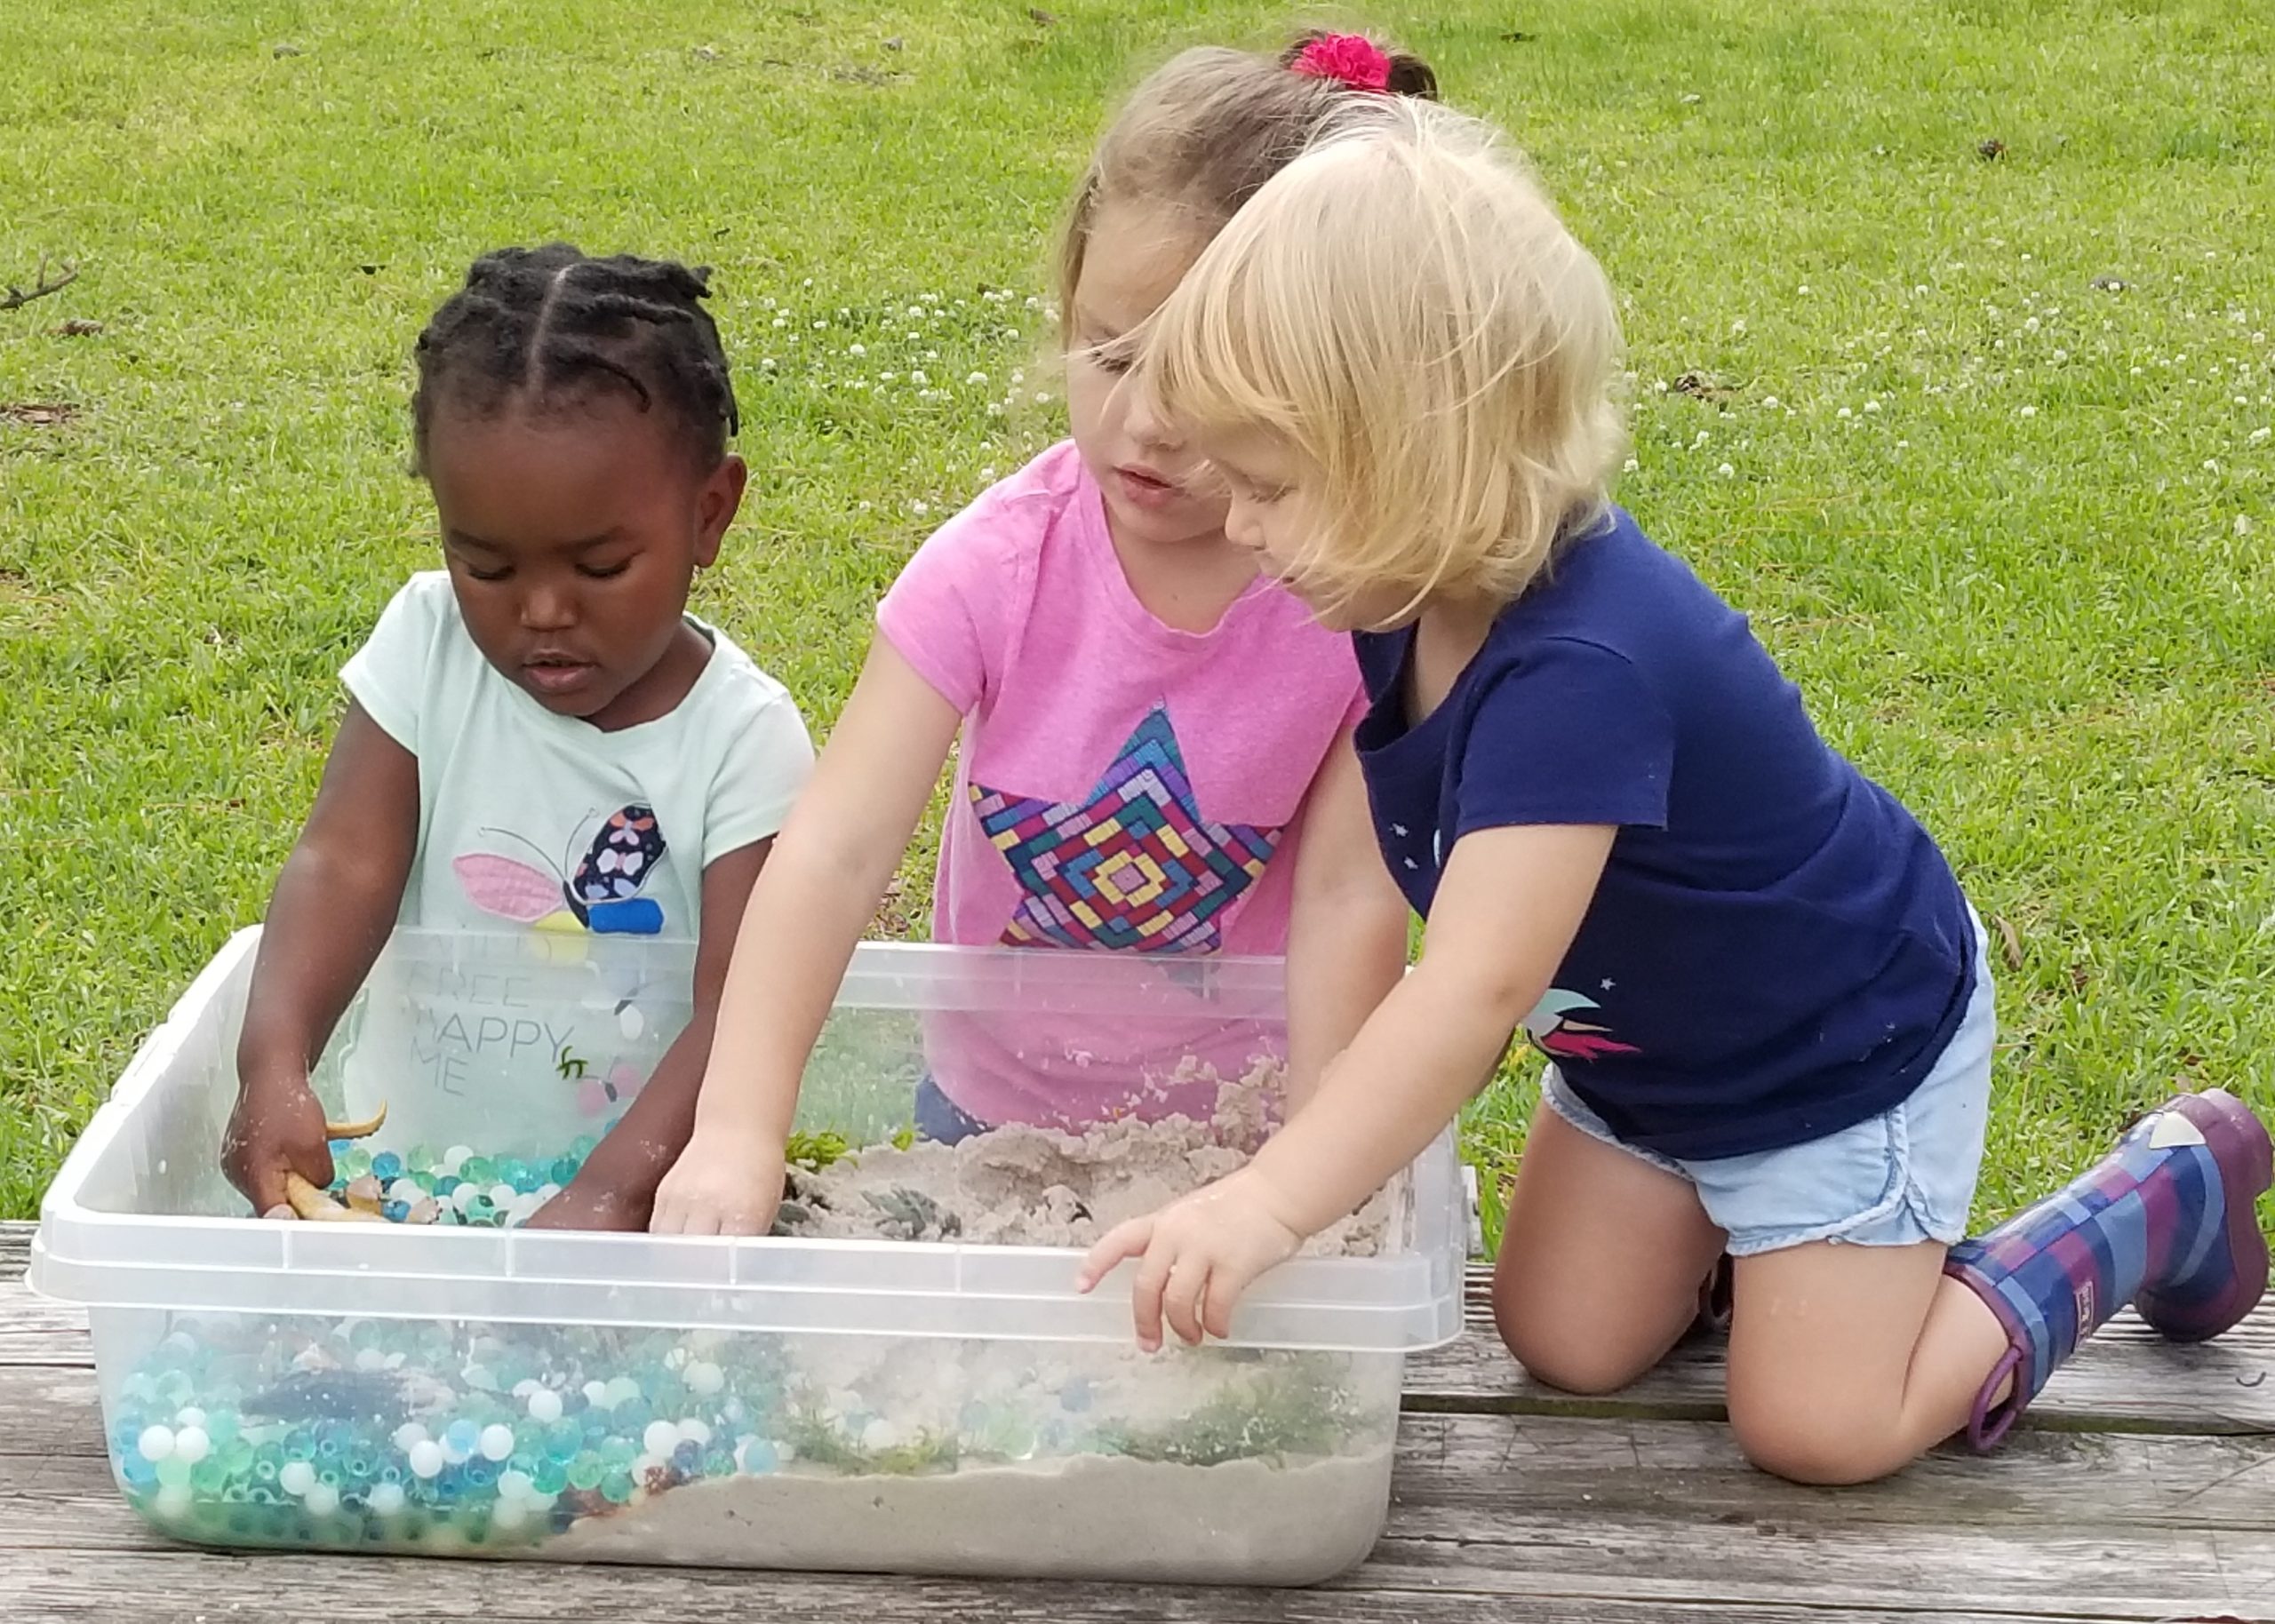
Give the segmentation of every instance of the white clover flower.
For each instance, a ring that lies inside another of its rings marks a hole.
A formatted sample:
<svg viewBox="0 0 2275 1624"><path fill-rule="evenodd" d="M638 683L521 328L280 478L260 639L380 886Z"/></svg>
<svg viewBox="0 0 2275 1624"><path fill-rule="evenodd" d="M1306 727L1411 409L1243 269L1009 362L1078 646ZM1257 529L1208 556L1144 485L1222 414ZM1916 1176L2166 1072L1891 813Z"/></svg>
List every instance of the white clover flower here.
<svg viewBox="0 0 2275 1624"><path fill-rule="evenodd" d="M2023 325L2025 331L2034 333L2040 330L2041 326L2040 319L2036 314L2027 318Z"/></svg>
<svg viewBox="0 0 2275 1624"><path fill-rule="evenodd" d="M810 276L803 279L802 287L810 289L814 286L814 279Z"/></svg>
<svg viewBox="0 0 2275 1624"><path fill-rule="evenodd" d="M1900 439L1896 443L1896 450L1909 450L1909 440Z"/></svg>
<svg viewBox="0 0 2275 1624"><path fill-rule="evenodd" d="M979 470L978 476L981 481L993 483L998 477L998 472L994 467L990 466Z"/></svg>
<svg viewBox="0 0 2275 1624"><path fill-rule="evenodd" d="M2266 426L2262 426L2254 430L2248 437L2248 444L2256 445L2267 443L2271 435L2275 435L2275 430Z"/></svg>
<svg viewBox="0 0 2275 1624"><path fill-rule="evenodd" d="M964 381L967 386L986 386L988 381L987 373L978 370L974 370L969 374Z"/></svg>
<svg viewBox="0 0 2275 1624"><path fill-rule="evenodd" d="M906 308L906 315L912 319L922 319L925 314L923 307L920 305L911 304Z"/></svg>
<svg viewBox="0 0 2275 1624"><path fill-rule="evenodd" d="M771 324L774 329L786 329L788 324L787 317L781 315L777 315L773 320Z"/></svg>
<svg viewBox="0 0 2275 1624"><path fill-rule="evenodd" d="M1623 466L1624 472L1632 474L1639 471L1640 466L1639 460L1632 456L1626 458Z"/></svg>
<svg viewBox="0 0 2275 1624"><path fill-rule="evenodd" d="M1708 444L1711 437L1707 430L1700 429L1696 434L1689 448L1694 450L1703 448Z"/></svg>
<svg viewBox="0 0 2275 1624"><path fill-rule="evenodd" d="M1837 418L1843 420L1851 418L1853 415L1851 409L1844 405L1839 408L1837 411Z"/></svg>
<svg viewBox="0 0 2275 1624"><path fill-rule="evenodd" d="M1864 408L1864 412L1868 415L1878 415L1881 410L1880 402L1876 399L1872 399L1867 401Z"/></svg>
<svg viewBox="0 0 2275 1624"><path fill-rule="evenodd" d="M923 370L914 370L909 374L909 382L921 387L929 384L929 376Z"/></svg>
<svg viewBox="0 0 2275 1624"><path fill-rule="evenodd" d="M930 349L925 352L924 359L928 362L936 362L940 359L939 352L936 349Z"/></svg>
<svg viewBox="0 0 2275 1624"><path fill-rule="evenodd" d="M1733 322L1731 330L1734 335L1744 335L1747 330L1747 324L1744 319L1739 318Z"/></svg>
<svg viewBox="0 0 2275 1624"><path fill-rule="evenodd" d="M818 318L812 322L811 326L814 330L822 330L826 329L827 323L826 320Z"/></svg>
<svg viewBox="0 0 2275 1624"><path fill-rule="evenodd" d="M1765 396L1761 403L1765 410L1777 410L1781 403L1778 397L1772 395Z"/></svg>
<svg viewBox="0 0 2275 1624"><path fill-rule="evenodd" d="M849 346L848 355L854 357L865 357L867 352L865 345L857 342Z"/></svg>
<svg viewBox="0 0 2275 1624"><path fill-rule="evenodd" d="M930 513L930 507L927 502L920 499L911 501L910 506L912 513L918 516L922 516Z"/></svg>
<svg viewBox="0 0 2275 1624"><path fill-rule="evenodd" d="M2025 405L2019 409L2018 416L2025 419L2034 418L2037 414L2037 408L2033 405Z"/></svg>
<svg viewBox="0 0 2275 1624"><path fill-rule="evenodd" d="M2207 459L2202 465L2202 470L2207 473L2216 475L2220 473L2220 466L2215 459Z"/></svg>
<svg viewBox="0 0 2275 1624"><path fill-rule="evenodd" d="M1928 284L1915 284L1913 290L1914 295L1924 296L1931 292Z"/></svg>
<svg viewBox="0 0 2275 1624"><path fill-rule="evenodd" d="M1050 402L1052 397L1049 391L1037 391L1033 397L1036 404L1046 404Z"/></svg>
<svg viewBox="0 0 2275 1624"><path fill-rule="evenodd" d="M872 510L873 504L867 500L862 500L858 505L857 512L866 513Z"/></svg>
<svg viewBox="0 0 2275 1624"><path fill-rule="evenodd" d="M1799 286L1797 290L1798 295L1803 297L1810 296L1812 290L1809 284L1804 283Z"/></svg>
<svg viewBox="0 0 2275 1624"><path fill-rule="evenodd" d="M2056 348L2052 354L2053 363L2059 364L2066 363L2069 358L2068 353L2065 349Z"/></svg>
<svg viewBox="0 0 2275 1624"><path fill-rule="evenodd" d="M2253 522L2247 515L2239 514L2235 517L2233 528L2235 535L2239 537L2248 537L2253 531Z"/></svg>
<svg viewBox="0 0 2275 1624"><path fill-rule="evenodd" d="M762 359L760 365L762 370L771 371L776 370L778 364L775 358L769 356Z"/></svg>
<svg viewBox="0 0 2275 1624"><path fill-rule="evenodd" d="M1726 461L1720 465L1717 471L1720 477L1728 478L1735 476L1736 469L1731 463Z"/></svg>

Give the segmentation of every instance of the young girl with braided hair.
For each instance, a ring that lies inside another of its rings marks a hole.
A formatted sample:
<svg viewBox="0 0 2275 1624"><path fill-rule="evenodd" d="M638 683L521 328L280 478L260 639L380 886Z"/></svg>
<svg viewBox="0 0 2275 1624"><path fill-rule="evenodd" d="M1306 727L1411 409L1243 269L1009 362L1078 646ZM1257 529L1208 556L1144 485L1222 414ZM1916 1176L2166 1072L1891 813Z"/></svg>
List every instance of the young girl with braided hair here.
<svg viewBox="0 0 2275 1624"><path fill-rule="evenodd" d="M722 633L686 613L693 576L714 561L746 489L746 464L726 449L738 411L702 270L626 256L595 259L560 243L485 254L419 338L412 421L415 463L435 501L445 569L412 577L341 673L350 697L313 809L275 886L256 959L238 1057L241 1088L224 1147L224 1170L259 1213L290 1214L289 1191L323 1190L334 1176L323 1111L309 1087L310 1070L396 925L491 931L533 928L693 939L693 1018L571 1182L535 1214L538 1224L631 1229L645 1225L654 1186L685 1139L732 935L775 833L810 769L811 746L792 699Z"/></svg>
<svg viewBox="0 0 2275 1624"><path fill-rule="evenodd" d="M938 941L1056 951L1281 953L1295 918L1331 921L1350 948L1292 1011L1286 1060L1297 1095L1404 964L1404 906L1385 876L1360 862L1370 840L1350 732L1363 699L1348 642L1319 627L1225 534L1223 501L1199 483L1189 451L1129 375L1140 330L1216 231L1330 120L1436 90L1427 67L1357 36L1308 35L1275 57L1220 48L1185 52L1139 84L1108 129L1075 195L1058 267L1071 437L986 492L923 544L884 600L865 669L744 917L690 1144L658 1196L658 1231L764 1233L775 1216L801 1079L842 975L961 736L931 919ZM1167 1041L1161 1021L1123 1035L1107 1023L938 1013L929 1019L914 1114L926 1136L946 1142L1008 1121L1079 1128L1112 1115L1209 1114L1214 1079L1176 1079L1181 1055L1236 1077L1267 1036L1228 1029L1196 998L1192 1046Z"/></svg>

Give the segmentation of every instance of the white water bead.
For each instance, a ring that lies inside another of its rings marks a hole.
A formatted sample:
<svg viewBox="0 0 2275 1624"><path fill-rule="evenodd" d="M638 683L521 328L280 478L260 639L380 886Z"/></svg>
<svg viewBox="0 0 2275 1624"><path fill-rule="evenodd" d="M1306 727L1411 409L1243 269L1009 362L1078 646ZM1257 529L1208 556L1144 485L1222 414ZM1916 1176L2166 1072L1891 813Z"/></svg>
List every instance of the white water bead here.
<svg viewBox="0 0 2275 1624"><path fill-rule="evenodd" d="M188 1484L161 1485L155 1499L153 1509L155 1515L164 1520L176 1520L188 1516L194 1503L193 1491Z"/></svg>
<svg viewBox="0 0 2275 1624"><path fill-rule="evenodd" d="M143 1459L155 1464L171 1457L175 1445L175 1435L172 1429L163 1425L153 1425L145 1429L138 1438L137 1450Z"/></svg>
<svg viewBox="0 0 2275 1624"><path fill-rule="evenodd" d="M497 1483L497 1490L502 1499L522 1501L528 1499L534 1493L534 1480L529 1474L517 1469L509 1469L500 1474Z"/></svg>
<svg viewBox="0 0 2275 1624"><path fill-rule="evenodd" d="M539 1387L527 1394L526 1404L527 1412L532 1421L547 1426L559 1421L564 1413L561 1396L548 1389Z"/></svg>
<svg viewBox="0 0 2275 1624"><path fill-rule="evenodd" d="M531 1509L526 1500L501 1498L493 1506L491 1512L491 1525L496 1529L510 1532L519 1529L527 1523Z"/></svg>
<svg viewBox="0 0 2275 1624"><path fill-rule="evenodd" d="M587 1381L581 1390L588 1405L595 1408L606 1409L611 1407L606 1384L599 1380Z"/></svg>
<svg viewBox="0 0 2275 1624"><path fill-rule="evenodd" d="M423 1480L435 1478L445 1466L444 1453L440 1445L430 1439L422 1439L407 1452L408 1464L414 1476Z"/></svg>
<svg viewBox="0 0 2275 1624"><path fill-rule="evenodd" d="M314 1517L329 1517L339 1509L339 1494L338 1489L319 1481L312 1485L303 1499L304 1509Z"/></svg>
<svg viewBox="0 0 2275 1624"><path fill-rule="evenodd" d="M487 1193L493 1206L502 1210L512 1207L518 1201L519 1194L510 1183L501 1182L493 1185Z"/></svg>
<svg viewBox="0 0 2275 1624"><path fill-rule="evenodd" d="M443 1173L451 1177L459 1175L464 1164L474 1156L474 1150L469 1146L461 1144L451 1146L445 1150L441 1166Z"/></svg>
<svg viewBox="0 0 2275 1624"><path fill-rule="evenodd" d="M207 1422L207 1415L205 1410L195 1405L185 1405L177 1413L174 1424L177 1428L188 1427L204 1428Z"/></svg>
<svg viewBox="0 0 2275 1624"><path fill-rule="evenodd" d="M690 1391L699 1396L706 1397L717 1394L724 1387L724 1373L718 1365L707 1360L694 1360L688 1365L683 1373L684 1383Z"/></svg>
<svg viewBox="0 0 2275 1624"><path fill-rule="evenodd" d="M315 1469L309 1461L294 1460L286 1461L278 1472L278 1486L285 1493L296 1498L305 1498L317 1485Z"/></svg>
<svg viewBox="0 0 2275 1624"><path fill-rule="evenodd" d="M513 1454L515 1445L515 1436L511 1428L501 1423L494 1423L482 1430L479 1440L479 1451L484 1458L493 1462L505 1461Z"/></svg>
<svg viewBox="0 0 2275 1624"><path fill-rule="evenodd" d="M373 1485L367 1493L367 1505L372 1515L384 1518L398 1515L404 1508L407 1498L400 1484L383 1481Z"/></svg>
<svg viewBox="0 0 2275 1624"><path fill-rule="evenodd" d="M173 1453L176 1458L193 1467L206 1457L211 1450L210 1437L202 1426L184 1426L176 1432Z"/></svg>
<svg viewBox="0 0 2275 1624"><path fill-rule="evenodd" d="M679 1429L672 1421L656 1419L648 1425L643 1435L643 1446L649 1454L657 1457L668 1457L677 1446L680 1440Z"/></svg>
<svg viewBox="0 0 2275 1624"><path fill-rule="evenodd" d="M700 1447L707 1447L713 1436L711 1428L698 1418L690 1417L679 1422L678 1432L681 1440L692 1443Z"/></svg>
<svg viewBox="0 0 2275 1624"><path fill-rule="evenodd" d="M405 1421L394 1431L391 1440L396 1449L407 1454L419 1444L427 1441L429 1436L425 1427L417 1421Z"/></svg>

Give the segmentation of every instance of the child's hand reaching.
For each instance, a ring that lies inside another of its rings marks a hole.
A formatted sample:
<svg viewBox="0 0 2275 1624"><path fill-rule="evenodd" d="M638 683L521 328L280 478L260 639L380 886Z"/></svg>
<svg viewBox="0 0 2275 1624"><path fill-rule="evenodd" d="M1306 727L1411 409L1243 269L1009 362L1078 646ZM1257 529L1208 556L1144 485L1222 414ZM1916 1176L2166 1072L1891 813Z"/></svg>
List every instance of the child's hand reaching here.
<svg viewBox="0 0 2275 1624"><path fill-rule="evenodd" d="M1260 1274L1295 1254L1304 1237L1279 1214L1270 1185L1251 1169L1243 1169L1145 1216L1124 1222L1107 1233L1088 1254L1078 1278L1078 1289L1087 1294L1119 1262L1132 1256L1141 1259L1133 1286L1132 1302L1138 1343L1148 1353L1161 1348L1162 1319L1187 1343L1197 1345L1208 1335L1229 1336L1231 1315L1238 1297Z"/></svg>
<svg viewBox="0 0 2275 1624"><path fill-rule="evenodd" d="M297 1174L319 1190L329 1187L334 1175L323 1109L302 1076L244 1081L225 1134L221 1166L231 1183L249 1198L256 1214L266 1216L281 1208L291 1214L285 1185L287 1173Z"/></svg>
<svg viewBox="0 0 2275 1624"><path fill-rule="evenodd" d="M782 1143L698 1130L659 1187L649 1227L656 1234L762 1236L770 1233L779 1206L785 1174L785 1148Z"/></svg>

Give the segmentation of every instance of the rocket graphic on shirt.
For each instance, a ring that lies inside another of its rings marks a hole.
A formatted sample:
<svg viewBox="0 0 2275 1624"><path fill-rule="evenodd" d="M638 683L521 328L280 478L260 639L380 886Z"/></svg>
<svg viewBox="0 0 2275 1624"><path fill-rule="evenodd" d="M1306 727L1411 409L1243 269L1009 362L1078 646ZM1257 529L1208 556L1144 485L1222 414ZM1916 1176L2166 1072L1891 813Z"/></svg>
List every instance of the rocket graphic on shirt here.
<svg viewBox="0 0 2275 1624"><path fill-rule="evenodd" d="M1157 705L1140 721L1084 801L1058 804L972 783L969 792L982 830L1005 858L1019 884L1022 898L1002 939L1004 944L1122 949L1165 953L1206 952L1219 948L1228 910L1260 879L1282 835L1282 828L1212 823L1202 816L1167 708Z"/></svg>
<svg viewBox="0 0 2275 1624"><path fill-rule="evenodd" d="M1595 1002L1578 994L1552 988L1524 1022L1523 1030L1535 1046L1556 1060L1590 1061L1609 1055L1632 1055L1640 1052L1635 1047L1615 1040L1605 1027L1573 1018L1576 1015L1600 1007Z"/></svg>

